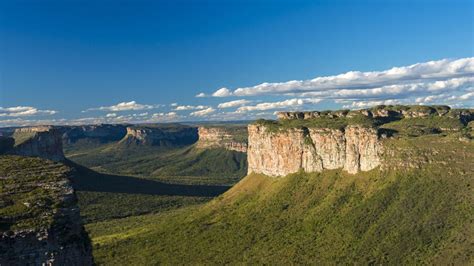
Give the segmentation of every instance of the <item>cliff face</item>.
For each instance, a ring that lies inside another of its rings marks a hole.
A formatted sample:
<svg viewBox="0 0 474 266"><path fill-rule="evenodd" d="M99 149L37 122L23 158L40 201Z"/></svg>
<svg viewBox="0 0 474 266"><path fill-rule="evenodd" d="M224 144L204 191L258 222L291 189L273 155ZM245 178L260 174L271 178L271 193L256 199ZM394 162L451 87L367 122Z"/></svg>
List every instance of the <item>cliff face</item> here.
<svg viewBox="0 0 474 266"><path fill-rule="evenodd" d="M16 129L13 135L15 141L15 145L11 153L24 156L38 157L48 159L55 161L63 161L65 158L63 152L62 141L60 131L52 127L39 126L41 127L29 127Z"/></svg>
<svg viewBox="0 0 474 266"><path fill-rule="evenodd" d="M126 126L122 125L109 125L103 124L99 125L72 126L62 127L63 134L62 137L64 144L71 144L81 140L85 140L93 142L104 143L112 141L118 141L124 137L127 133Z"/></svg>
<svg viewBox="0 0 474 266"><path fill-rule="evenodd" d="M0 265L93 265L90 241L81 222L76 196L68 178L69 169L61 164L36 158L0 155L0 185L3 189L0 193L0 251Z"/></svg>
<svg viewBox="0 0 474 266"><path fill-rule="evenodd" d="M345 130L324 128L296 128L283 131L273 132L263 125L253 124L248 127L249 138L248 155L248 173L260 173L272 176L282 176L302 170L306 172L322 171L326 169L333 169L342 168L350 173L354 173L371 170L379 165L382 146L378 139L377 131L375 129L356 126L348 126Z"/></svg>
<svg viewBox="0 0 474 266"><path fill-rule="evenodd" d="M130 145L131 144L139 145L156 146L175 146L186 145L191 144L196 142L198 138L197 129L192 127L179 126L173 127L157 127L135 126L127 127L127 132L124 138L119 143Z"/></svg>
<svg viewBox="0 0 474 266"><path fill-rule="evenodd" d="M197 143L197 147L205 149L210 148L222 148L235 151L242 152L247 152L247 143L242 140L236 140L237 135L242 136L240 135L244 134L245 128L233 129L233 130L221 127L199 127L198 129L199 139Z"/></svg>

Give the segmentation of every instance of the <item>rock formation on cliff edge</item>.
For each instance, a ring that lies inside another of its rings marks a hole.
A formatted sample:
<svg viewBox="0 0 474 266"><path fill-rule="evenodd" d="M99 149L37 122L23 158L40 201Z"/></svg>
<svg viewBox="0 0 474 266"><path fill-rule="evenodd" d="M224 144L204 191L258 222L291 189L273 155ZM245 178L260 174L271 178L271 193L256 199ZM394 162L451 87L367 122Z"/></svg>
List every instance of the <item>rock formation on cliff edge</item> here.
<svg viewBox="0 0 474 266"><path fill-rule="evenodd" d="M311 172L342 168L350 173L354 173L371 170L380 164L380 154L383 148L378 139L377 131L374 129L356 126L348 126L345 130L324 128L320 129L306 128L296 128L281 132L271 132L263 125L249 125L248 173L260 173L272 176L284 176L302 170L306 172Z"/></svg>
<svg viewBox="0 0 474 266"><path fill-rule="evenodd" d="M133 144L135 145L158 146L179 146L192 144L196 142L198 138L197 128L180 125L165 125L161 126L157 125L149 126L127 126L127 133L124 138L119 143L129 145Z"/></svg>
<svg viewBox="0 0 474 266"><path fill-rule="evenodd" d="M350 173L356 173L360 171L367 171L381 165L383 148L380 136L386 137L388 133L403 129L410 135L459 131L470 121L474 119L474 111L467 109L452 109L447 106L377 106L373 108L351 111L347 110L315 112L278 112L279 122L264 121L249 125L248 130L248 173L260 173L272 176L282 176L302 170L306 172L322 171L326 169L336 169L341 168ZM386 128L380 128L384 124L391 125Z"/></svg>
<svg viewBox="0 0 474 266"><path fill-rule="evenodd" d="M229 150L241 152L247 152L247 140L246 142L247 135L245 127L236 127L232 128L220 127L206 127L200 126L198 130L199 139L196 145L199 148L205 149L210 148L223 148Z"/></svg>
<svg viewBox="0 0 474 266"><path fill-rule="evenodd" d="M12 136L15 140L15 144L13 148L9 153L25 156L38 157L55 161L63 161L65 158L63 152L62 140L60 131L54 127L46 126L40 126L36 127L28 127L16 129Z"/></svg>

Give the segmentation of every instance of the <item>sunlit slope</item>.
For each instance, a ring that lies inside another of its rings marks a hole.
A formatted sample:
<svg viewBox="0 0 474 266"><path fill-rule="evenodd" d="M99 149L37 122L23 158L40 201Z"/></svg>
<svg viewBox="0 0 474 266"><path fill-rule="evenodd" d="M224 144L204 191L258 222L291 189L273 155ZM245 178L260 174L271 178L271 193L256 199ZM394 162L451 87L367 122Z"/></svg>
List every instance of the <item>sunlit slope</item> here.
<svg viewBox="0 0 474 266"><path fill-rule="evenodd" d="M141 216L88 225L87 229L93 238L95 262L112 265L121 264L232 263L240 262L277 264L300 263L403 264L437 263L473 264L473 225L474 201L473 197L474 143L461 142L455 138L432 136L425 136L411 139L387 140L384 146L392 150L385 159L389 167L352 175L337 170L309 174L299 173L277 179L259 175L249 175L223 195L207 204L154 215Z"/></svg>

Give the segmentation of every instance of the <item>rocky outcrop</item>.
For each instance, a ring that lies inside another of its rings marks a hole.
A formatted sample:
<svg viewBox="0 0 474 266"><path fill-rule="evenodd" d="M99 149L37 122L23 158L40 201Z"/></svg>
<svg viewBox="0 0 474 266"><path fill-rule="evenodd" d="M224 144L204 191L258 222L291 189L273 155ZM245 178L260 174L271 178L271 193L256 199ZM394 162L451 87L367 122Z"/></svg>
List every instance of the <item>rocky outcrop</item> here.
<svg viewBox="0 0 474 266"><path fill-rule="evenodd" d="M198 138L197 128L184 126L180 125L176 125L172 126L130 126L126 128L127 132L124 138L120 142L121 144L132 145L161 146L179 146L192 144L196 142Z"/></svg>
<svg viewBox="0 0 474 266"><path fill-rule="evenodd" d="M79 141L84 141L96 143L104 143L121 140L125 136L127 132L125 125L120 125L100 124L98 125L70 126L61 127L63 143L66 145L75 143Z"/></svg>
<svg viewBox="0 0 474 266"><path fill-rule="evenodd" d="M246 138L246 129L243 127L237 128L213 127L199 127L198 129L199 139L196 146L198 148L206 149L213 148L223 148L229 150L241 152L247 152L247 143L244 139Z"/></svg>
<svg viewBox="0 0 474 266"><path fill-rule="evenodd" d="M283 120L290 120L299 119L304 120L325 117L329 118L346 117L353 117L358 115L362 115L367 117L399 119L406 118L412 118L434 116L445 116L458 119L465 124L474 119L474 110L470 109L452 109L448 106L424 106L420 105L416 106L390 105L381 105L369 109L353 110L322 111L298 112L278 112L277 115L278 119Z"/></svg>
<svg viewBox="0 0 474 266"><path fill-rule="evenodd" d="M49 126L41 126L37 127L28 127L16 129L12 136L15 140L15 144L11 153L24 156L38 157L48 159L55 161L63 161L65 158L63 152L61 134L59 130Z"/></svg>
<svg viewBox="0 0 474 266"><path fill-rule="evenodd" d="M64 165L36 158L31 158L5 155L0 157L0 185L2 189L0 193L0 207L9 211L2 212L0 219L0 265L93 265L93 261L90 240L81 222L76 196L68 177L69 170Z"/></svg>
<svg viewBox="0 0 474 266"><path fill-rule="evenodd" d="M354 173L371 170L380 165L380 156L382 148L376 129L358 126L349 126L344 129L314 128L296 128L279 131L272 131L266 125L253 124L248 126L248 173L260 173L272 176L283 176L302 170L306 172L318 172L327 169L336 169L341 168L350 173Z"/></svg>

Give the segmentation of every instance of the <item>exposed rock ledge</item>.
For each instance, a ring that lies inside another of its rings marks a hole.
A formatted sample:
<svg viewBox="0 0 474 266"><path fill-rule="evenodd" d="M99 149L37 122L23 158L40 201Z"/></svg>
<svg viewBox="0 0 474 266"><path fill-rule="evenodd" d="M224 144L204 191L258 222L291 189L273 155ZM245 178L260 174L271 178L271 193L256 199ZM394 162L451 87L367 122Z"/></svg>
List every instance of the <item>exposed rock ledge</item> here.
<svg viewBox="0 0 474 266"><path fill-rule="evenodd" d="M15 145L10 153L25 156L38 157L55 161L63 161L65 158L63 152L62 140L60 131L53 127L49 126L39 126L37 127L28 127L16 129L13 135L15 141Z"/></svg>
<svg viewBox="0 0 474 266"><path fill-rule="evenodd" d="M264 125L253 124L248 126L249 141L248 152L248 173L260 173L272 176L283 176L302 170L306 172L318 172L327 169L336 169L341 168L350 173L356 173L360 171L367 171L375 168L380 165L382 148L376 129L357 126L347 126L345 130L322 128L298 128L274 132L270 130Z"/></svg>
<svg viewBox="0 0 474 266"><path fill-rule="evenodd" d="M124 138L119 143L130 145L131 144L137 145L154 146L177 146L193 144L198 140L197 128L180 125L176 125L160 126L151 125L149 126L130 126L126 128L127 132Z"/></svg>
<svg viewBox="0 0 474 266"><path fill-rule="evenodd" d="M235 151L242 152L247 152L247 143L244 141L239 141L235 140L236 134L243 134L239 131L244 131L246 128L240 128L243 130L235 129L231 130L226 128L220 127L199 127L198 130L199 139L196 146L199 148L207 149L208 148L222 148Z"/></svg>

